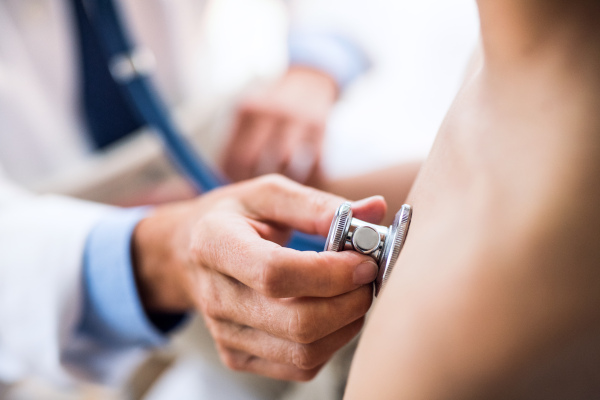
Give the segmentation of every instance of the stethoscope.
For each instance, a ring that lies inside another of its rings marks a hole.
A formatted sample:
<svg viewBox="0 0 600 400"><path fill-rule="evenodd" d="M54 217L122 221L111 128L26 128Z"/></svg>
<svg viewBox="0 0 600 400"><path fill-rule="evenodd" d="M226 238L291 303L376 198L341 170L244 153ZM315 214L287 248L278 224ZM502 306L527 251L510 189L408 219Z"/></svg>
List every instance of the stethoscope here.
<svg viewBox="0 0 600 400"><path fill-rule="evenodd" d="M160 136L171 160L185 177L195 186L198 191L203 193L228 184L224 176L206 163L184 136L177 129L152 82L149 78L153 68L152 58L147 51L135 47L124 27L118 10L113 0L84 0L84 7L88 18L103 46L111 75L142 119ZM338 210L332 223L328 238L324 246L322 237L295 232L287 246L291 248L304 251L319 251L324 248L329 251L343 251L347 244L356 251L369 255L377 261L380 267L375 289L376 296L385 283L397 259L405 239L411 215L410 206L405 206L399 212L393 225L388 228L370 224L352 218L352 212L349 203L344 203Z"/></svg>
<svg viewBox="0 0 600 400"><path fill-rule="evenodd" d="M403 205L396 215L393 224L388 227L373 224L354 218L351 207L351 203L345 202L338 208L331 224L329 234L326 241L325 250L338 252L343 250L352 249L362 254L369 255L377 262L379 269L378 275L374 283L374 295L378 296L388 280L404 245L412 215L412 207L408 205Z"/></svg>

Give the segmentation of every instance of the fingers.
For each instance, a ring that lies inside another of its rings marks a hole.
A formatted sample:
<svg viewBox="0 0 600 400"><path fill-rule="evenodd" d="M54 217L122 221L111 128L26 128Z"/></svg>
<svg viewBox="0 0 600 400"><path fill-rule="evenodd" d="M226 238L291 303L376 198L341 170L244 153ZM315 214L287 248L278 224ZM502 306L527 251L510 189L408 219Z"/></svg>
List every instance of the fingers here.
<svg viewBox="0 0 600 400"><path fill-rule="evenodd" d="M196 264L210 266L221 273L237 279L246 285L269 297L298 297L303 296L330 297L353 290L374 280L377 273L377 267L370 257L351 252L302 252L282 247L272 242L282 240L274 235L279 229L259 221L269 222L284 228L295 228L308 233L327 235L335 209L343 202L341 198L299 185L281 177L271 176L245 183L241 199L249 219L234 213L227 214L214 212L204 217L198 224L199 229L195 238L193 252ZM356 216L374 222L385 214L385 203L379 196L356 204Z"/></svg>
<svg viewBox="0 0 600 400"><path fill-rule="evenodd" d="M287 248L279 247L271 252L266 263L262 265L256 264L257 270L250 282L253 288L264 295L275 298L301 297L305 296L320 297L329 297L348 292L373 281L377 275L378 268L374 261L369 257L350 252L337 253L333 252L301 252Z"/></svg>
<svg viewBox="0 0 600 400"><path fill-rule="evenodd" d="M310 124L299 125L299 123L297 129L298 133L294 135L289 135L288 145L289 147L288 151L290 155L288 163L285 168L281 173L286 176L299 183L306 184L318 167L320 161L323 137L323 128Z"/></svg>
<svg viewBox="0 0 600 400"><path fill-rule="evenodd" d="M304 183L318 170L324 130L330 112L337 98L337 85L327 75L311 69L294 67L289 69L279 80L243 99L237 113L237 121L231 135L224 163L224 170L234 179L242 176L246 178L258 173L280 173ZM248 128L247 119L265 124L270 121L270 138L256 137L262 129ZM260 141L260 156L256 155L255 149L248 155L243 154L249 141Z"/></svg>
<svg viewBox="0 0 600 400"><path fill-rule="evenodd" d="M384 198L381 196L374 196L351 203L352 204L353 217L354 217L370 223L379 224L385 216L387 211L387 205Z"/></svg>
<svg viewBox="0 0 600 400"><path fill-rule="evenodd" d="M282 364L276 363L257 357L245 352L225 348L217 346L219 353L224 364L233 370L253 373L275 379L305 382L314 378L322 367L322 365L310 370L303 370L292 365Z"/></svg>
<svg viewBox="0 0 600 400"><path fill-rule="evenodd" d="M365 285L351 292L331 298L301 298L275 299L264 296L243 285L215 274L210 278L211 283L202 287L198 294L198 302L204 316L217 320L231 321L239 325L248 326L267 333L275 337L297 343L313 343L333 333L364 316L372 304L372 285Z"/></svg>
<svg viewBox="0 0 600 400"><path fill-rule="evenodd" d="M331 298L310 298L278 299L258 298L254 303L248 314L231 316L234 321L246 320L243 324L255 327L279 338L298 343L312 343L329 335L347 325L363 317L369 309L372 303L372 285L364 285L352 292ZM250 320L249 315L257 316L264 312L272 313L277 324L260 321Z"/></svg>
<svg viewBox="0 0 600 400"><path fill-rule="evenodd" d="M261 149L261 153L255 171L255 176L265 175L271 173L282 173L289 161L291 154L289 146L289 142L293 139L293 135L298 134L293 129L294 124L291 124L283 118L274 116L271 118L277 118L277 123L264 147Z"/></svg>
<svg viewBox="0 0 600 400"><path fill-rule="evenodd" d="M247 187L249 192L241 199L251 218L284 225L290 228L299 230L309 234L318 234L326 236L335 211L345 200L343 198L301 185L277 175L269 175L253 181Z"/></svg>
<svg viewBox="0 0 600 400"><path fill-rule="evenodd" d="M309 177L320 157L321 139L317 135L313 135L312 130L309 125L301 121L281 117L267 144L263 149L256 173L257 176L272 173L279 173L299 183L305 183Z"/></svg>
<svg viewBox="0 0 600 400"><path fill-rule="evenodd" d="M322 132L315 127L305 122L274 116L277 120L269 138L265 141L253 176L259 176L274 173L281 174L301 184L305 184L317 171L321 156L322 138Z"/></svg>
<svg viewBox="0 0 600 400"><path fill-rule="evenodd" d="M196 289L201 298L197 299L206 322L224 363L232 369L256 373L279 379L306 381L313 378L325 362L340 348L350 341L360 330L364 322L364 316L370 307L372 299L372 286L364 286L353 292L330 299L268 299L237 281L205 268L203 276L195 281L202 285Z"/></svg>
<svg viewBox="0 0 600 400"><path fill-rule="evenodd" d="M262 239L251 226L235 218L225 218L218 214L202 221L203 229L198 235L197 242L199 247L192 251L197 254L195 264L206 265L225 275L232 277L268 297L279 298L311 296L318 297L330 297L351 291L362 285L372 282L377 276L377 266L370 257L353 252L302 252L282 247L270 241ZM214 230L210 225L218 225ZM220 225L227 225L225 229Z"/></svg>
<svg viewBox="0 0 600 400"><path fill-rule="evenodd" d="M249 110L240 111L234 126L229 143L226 149L224 167L225 172L232 179L237 181L248 179L254 176L263 150L267 146L273 135L273 131L277 129L277 120L272 118L266 118Z"/></svg>
<svg viewBox="0 0 600 400"><path fill-rule="evenodd" d="M248 194L241 199L252 218L283 225L310 234L319 234L323 236L327 236L335 210L346 200L340 197L301 185L277 175L269 175L248 183ZM385 214L387 207L382 197L376 196L354 204L353 209L355 217L371 222L379 222Z"/></svg>
<svg viewBox="0 0 600 400"><path fill-rule="evenodd" d="M240 107L224 153L223 164L224 171L234 180L240 180L270 173L279 173L297 181L303 183L307 181L320 159L324 126L313 123L305 117L294 112L289 112L269 101L263 99L250 101Z"/></svg>
<svg viewBox="0 0 600 400"><path fill-rule="evenodd" d="M303 371L310 371L318 368L329 360L335 352L352 340L360 331L364 323L364 317L325 337L312 343L306 344L297 343L274 337L262 331L246 326L236 324L226 321L207 320L207 324L217 344L223 353L234 352L233 354L223 354L225 360L235 356L235 361L241 362L242 368L248 359L239 358L243 355L254 357L274 364L291 366ZM269 364L263 362L263 366Z"/></svg>

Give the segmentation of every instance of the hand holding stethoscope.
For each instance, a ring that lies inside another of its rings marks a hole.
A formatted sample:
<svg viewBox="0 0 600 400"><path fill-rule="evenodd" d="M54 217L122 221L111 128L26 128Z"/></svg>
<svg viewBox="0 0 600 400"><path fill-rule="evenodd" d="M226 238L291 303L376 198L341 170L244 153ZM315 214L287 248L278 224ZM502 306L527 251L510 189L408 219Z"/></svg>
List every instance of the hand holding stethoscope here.
<svg viewBox="0 0 600 400"><path fill-rule="evenodd" d="M87 15L105 49L107 62L112 75L139 114L161 137L173 161L195 186L201 191L206 192L223 185L227 183L223 176L204 162L175 126L148 77L152 69L147 52L135 48L126 33L113 0L97 0L84 3ZM410 221L412 209L406 205L398 212L395 223L388 229L363 223L359 220L352 219L352 211L347 203L338 209L330 230L325 250L338 251L344 250L347 241L358 253L371 255L379 264L379 275L376 285L376 295L381 290L397 259L404 242ZM297 233L287 245L300 250L319 250L323 247L321 238Z"/></svg>

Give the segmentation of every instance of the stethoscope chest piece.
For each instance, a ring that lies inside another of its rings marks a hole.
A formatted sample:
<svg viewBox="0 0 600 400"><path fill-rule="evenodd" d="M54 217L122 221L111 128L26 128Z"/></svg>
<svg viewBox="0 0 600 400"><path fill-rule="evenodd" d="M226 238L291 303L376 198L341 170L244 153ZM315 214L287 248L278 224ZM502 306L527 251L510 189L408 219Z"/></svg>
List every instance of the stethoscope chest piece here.
<svg viewBox="0 0 600 400"><path fill-rule="evenodd" d="M389 228L365 222L352 217L352 211L350 202L344 202L337 210L330 228L325 247L325 251L333 251L337 252L351 249L363 254L371 256L377 263L379 267L379 272L375 284L375 296L379 295L386 283L398 258L407 236L412 214L412 209L410 205L403 205L396 215L394 222Z"/></svg>

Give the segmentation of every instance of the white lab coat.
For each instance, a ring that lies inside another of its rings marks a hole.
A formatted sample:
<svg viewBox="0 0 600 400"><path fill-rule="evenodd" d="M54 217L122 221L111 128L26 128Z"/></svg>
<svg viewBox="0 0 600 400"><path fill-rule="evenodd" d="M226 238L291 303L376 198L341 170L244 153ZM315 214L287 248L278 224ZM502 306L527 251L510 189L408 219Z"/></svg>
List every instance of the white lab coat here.
<svg viewBox="0 0 600 400"><path fill-rule="evenodd" d="M50 0L2 0L0 7L0 165L5 171L0 178L0 381L13 382L33 374L61 380L65 378L61 359L75 343L73 333L81 312L82 272L82 256L89 231L110 209L104 206L55 195L35 195L18 187L33 189L85 164L90 154L78 108L78 68L76 58L77 44L72 34L72 23L66 1ZM200 24L202 1L135 1L123 2L131 23L143 42L149 43L161 61L157 78L170 103L183 100L189 64L185 57L199 35L194 31ZM85 171L93 177L93 168ZM150 29L159 26L165 29Z"/></svg>
<svg viewBox="0 0 600 400"><path fill-rule="evenodd" d="M105 207L55 196L31 196L10 185L4 181L0 181L0 322L0 376L3 381L13 381L33 373L60 379L60 357L67 345L81 307L81 256L87 233L105 211Z"/></svg>
<svg viewBox="0 0 600 400"><path fill-rule="evenodd" d="M88 179L99 185L113 167L105 163L115 161L109 156L93 156L84 134L84 124L78 111L78 68L76 62L76 43L72 33L72 22L65 0L0 0L0 172L0 222L0 382L13 382L31 375L40 375L58 379L65 379L63 357L74 343L73 330L80 316L82 288L82 257L86 238L91 229L111 208L58 195L41 195L32 193L49 190L67 193L77 193L75 186L83 186ZM261 3L264 13L276 19L282 8L272 7L276 0L258 0L251 6L248 0L230 0L214 1L208 5L198 0L122 0L129 23L139 40L153 51L158 61L156 80L168 103L173 106L192 107L198 116L212 112L210 100L228 97L212 90L225 82L236 81L238 89L249 80L240 71L250 72L250 78L277 73L284 67L285 24L274 24L280 35L264 30L260 19L253 22L247 13ZM214 46L247 37L248 29L260 36L251 39L271 38L270 49L249 46L256 51L267 51L257 57L235 58ZM144 153L155 154L159 145L147 137L121 154L122 170L131 167L128 162ZM242 27L242 31L211 30L212 25L218 23L227 1L240 15L228 15ZM229 75L214 78L215 65L208 62L207 55L230 66ZM269 54L274 57L267 63L260 63ZM207 6L212 8L212 17L207 19ZM231 93L235 88L225 87Z"/></svg>

